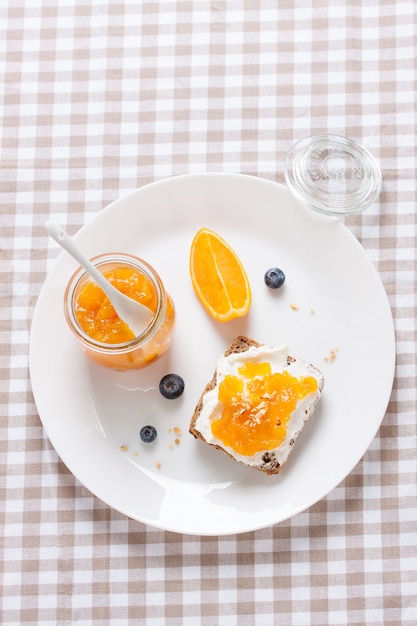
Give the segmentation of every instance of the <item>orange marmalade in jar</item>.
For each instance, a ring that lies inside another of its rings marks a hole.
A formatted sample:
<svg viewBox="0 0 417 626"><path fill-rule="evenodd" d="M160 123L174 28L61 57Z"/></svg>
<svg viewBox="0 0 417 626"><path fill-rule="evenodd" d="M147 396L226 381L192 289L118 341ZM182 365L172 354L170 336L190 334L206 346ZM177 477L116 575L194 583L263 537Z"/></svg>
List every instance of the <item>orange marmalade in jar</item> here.
<svg viewBox="0 0 417 626"><path fill-rule="evenodd" d="M119 318L106 295L83 268L79 268L71 278L66 289L64 300L65 314L69 326L86 356L96 363L117 370L140 369L152 363L166 352L171 343L174 329L175 317L174 305L156 271L144 260L128 254L114 253L96 256L92 261L104 276L121 292L149 308L152 314L149 325L139 336L135 335L128 325Z"/></svg>

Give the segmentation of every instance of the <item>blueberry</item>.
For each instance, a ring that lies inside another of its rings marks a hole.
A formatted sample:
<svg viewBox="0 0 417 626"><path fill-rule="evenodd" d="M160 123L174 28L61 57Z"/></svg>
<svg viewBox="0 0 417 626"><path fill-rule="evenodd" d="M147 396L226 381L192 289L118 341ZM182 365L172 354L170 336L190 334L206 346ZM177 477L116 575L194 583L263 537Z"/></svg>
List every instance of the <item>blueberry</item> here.
<svg viewBox="0 0 417 626"><path fill-rule="evenodd" d="M265 283L269 288L276 289L280 287L284 284L285 280L285 275L283 271L276 267L274 268L270 268L265 274L264 279Z"/></svg>
<svg viewBox="0 0 417 626"><path fill-rule="evenodd" d="M140 439L145 443L150 443L154 441L156 439L157 435L157 431L155 427L151 425L146 425L141 428L140 433Z"/></svg>
<svg viewBox="0 0 417 626"><path fill-rule="evenodd" d="M175 399L182 395L185 386L184 381L180 375L174 374L166 374L161 380L159 384L159 389L162 396L168 399Z"/></svg>

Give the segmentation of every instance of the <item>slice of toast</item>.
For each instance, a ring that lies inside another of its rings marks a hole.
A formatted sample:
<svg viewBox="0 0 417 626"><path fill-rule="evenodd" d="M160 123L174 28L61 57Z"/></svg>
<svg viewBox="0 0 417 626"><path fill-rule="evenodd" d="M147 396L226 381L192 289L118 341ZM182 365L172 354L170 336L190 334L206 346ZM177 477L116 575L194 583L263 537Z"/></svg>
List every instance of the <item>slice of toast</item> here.
<svg viewBox="0 0 417 626"><path fill-rule="evenodd" d="M313 413L316 405L320 398L324 383L323 375L316 367L303 360L292 357L285 346L277 348L272 348L265 346L250 338L243 336L239 336L234 339L224 354L219 360L212 379L206 386L195 408L190 424L189 431L195 437L224 452L234 459L247 465L270 475L279 473L289 456L298 437L306 423ZM317 391L307 395L303 400L299 400L286 425L286 435L283 441L273 450L262 450L251 456L245 456L226 446L211 433L211 420L219 416L219 403L217 397L217 387L231 361L242 362L241 354L247 352L247 360L267 361L270 354L274 360L276 369L278 359L280 372L286 370L295 377L314 377L317 382Z"/></svg>

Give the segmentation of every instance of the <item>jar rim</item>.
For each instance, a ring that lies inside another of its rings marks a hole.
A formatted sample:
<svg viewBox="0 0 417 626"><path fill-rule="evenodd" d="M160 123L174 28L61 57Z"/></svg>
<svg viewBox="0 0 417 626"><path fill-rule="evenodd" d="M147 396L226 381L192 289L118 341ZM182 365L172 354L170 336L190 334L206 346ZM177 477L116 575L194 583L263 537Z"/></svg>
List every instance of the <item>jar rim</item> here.
<svg viewBox="0 0 417 626"><path fill-rule="evenodd" d="M141 258L127 253L114 252L97 255L91 258L91 262L99 268L117 263L137 269L149 279L155 291L157 302L156 310L147 328L139 335L128 341L120 343L108 343L96 340L83 330L79 324L74 313L75 295L82 282L89 276L88 272L81 266L75 271L68 282L64 296L64 306L66 319L69 326L74 333L83 343L97 351L119 353L130 351L151 339L159 329L165 316L166 310L166 298L164 286L158 273L148 262Z"/></svg>

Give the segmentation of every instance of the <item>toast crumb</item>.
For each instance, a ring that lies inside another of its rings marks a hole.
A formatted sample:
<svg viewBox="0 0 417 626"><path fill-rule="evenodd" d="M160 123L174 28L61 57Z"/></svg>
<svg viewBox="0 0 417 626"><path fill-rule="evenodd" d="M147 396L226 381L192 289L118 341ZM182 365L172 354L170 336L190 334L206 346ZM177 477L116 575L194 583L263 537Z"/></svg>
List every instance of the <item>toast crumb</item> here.
<svg viewBox="0 0 417 626"><path fill-rule="evenodd" d="M327 362L333 363L336 358L339 348L337 347L335 347L331 349L329 355L324 357L324 360Z"/></svg>

